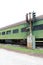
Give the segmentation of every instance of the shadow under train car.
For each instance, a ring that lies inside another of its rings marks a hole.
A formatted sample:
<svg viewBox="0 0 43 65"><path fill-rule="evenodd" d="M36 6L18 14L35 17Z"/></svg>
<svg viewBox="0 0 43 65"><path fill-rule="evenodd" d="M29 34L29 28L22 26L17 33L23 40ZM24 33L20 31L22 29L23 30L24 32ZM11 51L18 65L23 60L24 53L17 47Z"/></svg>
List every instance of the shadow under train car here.
<svg viewBox="0 0 43 65"><path fill-rule="evenodd" d="M0 39L0 43L7 44L13 44L18 45L22 45L26 46L27 44L27 40L25 39Z"/></svg>

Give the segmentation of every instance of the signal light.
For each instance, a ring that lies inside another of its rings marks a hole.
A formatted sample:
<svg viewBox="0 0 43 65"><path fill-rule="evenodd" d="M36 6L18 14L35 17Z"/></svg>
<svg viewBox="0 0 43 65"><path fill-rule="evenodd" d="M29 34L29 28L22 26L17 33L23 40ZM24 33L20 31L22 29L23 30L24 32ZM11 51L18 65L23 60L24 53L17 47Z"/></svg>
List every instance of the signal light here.
<svg viewBox="0 0 43 65"><path fill-rule="evenodd" d="M26 22L29 23L28 18L28 12L26 15Z"/></svg>
<svg viewBox="0 0 43 65"><path fill-rule="evenodd" d="M33 18L33 22L37 21L36 20L36 14L33 10L32 16Z"/></svg>
<svg viewBox="0 0 43 65"><path fill-rule="evenodd" d="M36 20L36 14L33 10L32 16L33 18L33 22L37 21Z"/></svg>

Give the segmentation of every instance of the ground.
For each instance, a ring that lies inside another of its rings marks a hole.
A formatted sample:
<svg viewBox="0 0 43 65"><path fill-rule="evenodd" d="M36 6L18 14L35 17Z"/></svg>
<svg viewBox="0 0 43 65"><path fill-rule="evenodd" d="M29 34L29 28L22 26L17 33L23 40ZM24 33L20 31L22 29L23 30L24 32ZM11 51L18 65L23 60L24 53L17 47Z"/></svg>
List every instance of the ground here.
<svg viewBox="0 0 43 65"><path fill-rule="evenodd" d="M0 65L43 65L43 58L36 57L25 54L17 53L19 52L10 51L3 49L0 48Z"/></svg>
<svg viewBox="0 0 43 65"><path fill-rule="evenodd" d="M11 45L7 44L8 45L2 44L0 44L0 48L2 48L6 49L10 51L19 52L20 53L29 55L38 57L42 57L43 59L43 49L33 49L35 50L31 49L28 49L24 47L20 47L15 45Z"/></svg>

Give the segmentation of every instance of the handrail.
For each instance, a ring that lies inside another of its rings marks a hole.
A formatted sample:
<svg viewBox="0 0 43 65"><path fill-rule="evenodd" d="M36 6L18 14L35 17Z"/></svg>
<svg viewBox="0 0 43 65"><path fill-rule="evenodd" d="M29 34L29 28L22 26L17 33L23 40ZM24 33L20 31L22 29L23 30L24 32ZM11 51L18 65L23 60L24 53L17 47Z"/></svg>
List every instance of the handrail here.
<svg viewBox="0 0 43 65"><path fill-rule="evenodd" d="M43 41L34 41L37 42L43 42Z"/></svg>

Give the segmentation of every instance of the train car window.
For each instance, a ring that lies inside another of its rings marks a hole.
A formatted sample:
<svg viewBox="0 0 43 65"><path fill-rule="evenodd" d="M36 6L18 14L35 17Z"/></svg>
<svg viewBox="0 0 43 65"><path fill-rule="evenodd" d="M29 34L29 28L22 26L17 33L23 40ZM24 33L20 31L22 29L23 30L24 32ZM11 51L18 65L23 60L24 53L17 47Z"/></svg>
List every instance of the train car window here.
<svg viewBox="0 0 43 65"><path fill-rule="evenodd" d="M26 32L27 31L26 28L27 27L23 28L22 27L21 32Z"/></svg>
<svg viewBox="0 0 43 65"><path fill-rule="evenodd" d="M20 31L18 29L14 29L13 32L14 33L18 33Z"/></svg>
<svg viewBox="0 0 43 65"><path fill-rule="evenodd" d="M43 30L43 24L39 25L33 26L33 30Z"/></svg>
<svg viewBox="0 0 43 65"><path fill-rule="evenodd" d="M2 32L2 35L5 35L5 32Z"/></svg>
<svg viewBox="0 0 43 65"><path fill-rule="evenodd" d="M6 34L11 34L11 30L7 30L9 31L6 31Z"/></svg>
<svg viewBox="0 0 43 65"><path fill-rule="evenodd" d="M30 29L27 29L27 33L29 30Z"/></svg>

